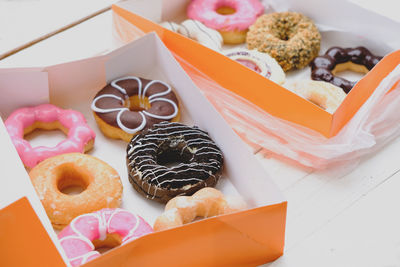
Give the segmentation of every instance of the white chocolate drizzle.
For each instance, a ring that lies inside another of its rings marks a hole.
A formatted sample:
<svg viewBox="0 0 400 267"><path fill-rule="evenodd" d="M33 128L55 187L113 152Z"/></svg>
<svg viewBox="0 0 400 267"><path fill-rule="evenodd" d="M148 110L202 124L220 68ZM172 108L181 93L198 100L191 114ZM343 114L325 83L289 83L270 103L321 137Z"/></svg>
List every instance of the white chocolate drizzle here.
<svg viewBox="0 0 400 267"><path fill-rule="evenodd" d="M178 123L163 122L156 125L146 133L138 135L132 139L128 146L127 150L128 166L130 179L135 179L132 177L139 177L142 190L145 183L149 184L147 190L147 197L154 199L158 189L168 187L174 189L178 189L173 184L193 185L204 181L213 176L215 184L219 178L215 174L221 169L223 158L222 153L216 145L210 138L207 133L195 127L191 127ZM157 156L160 145L170 142L174 142L175 138L177 143L182 143L177 152L181 155L185 153L193 157L187 162L183 162L171 167L167 167L157 163ZM154 192L149 192L152 187Z"/></svg>
<svg viewBox="0 0 400 267"><path fill-rule="evenodd" d="M96 255L100 255L100 253L96 251L92 241L87 238L84 234L77 229L75 223L79 220L85 217L92 217L98 220L98 228L99 240L105 240L108 234L115 232L115 229L111 229L110 226L112 219L119 213L125 212L129 214L135 218L135 225L131 228L126 236L122 236L122 245L136 238L134 234L138 227L140 223L140 219L137 215L125 210L121 209L114 209L107 221L106 218L106 213L110 212L104 210L92 213L80 215L72 220L69 226L74 235L69 235L62 238L59 241L62 246L64 241L72 239L75 240L79 240L85 243L90 247L91 251L88 252L82 255L71 258L69 258L69 261L72 262L77 260L81 260L80 264L86 263L89 257Z"/></svg>
<svg viewBox="0 0 400 267"><path fill-rule="evenodd" d="M116 119L117 124L119 128L128 133L133 134L144 129L147 123L146 116L162 120L170 120L177 116L178 112L178 105L173 101L169 99L162 97L173 91L170 86L162 81L158 80L152 80L143 88L142 82L139 77L131 76L127 76L112 81L110 85L117 90L122 93L125 99L113 94L105 94L97 96L93 101L91 105L91 109L95 112L99 113L103 113L118 112ZM149 104L159 101L168 102L173 108L173 113L168 115L159 115L151 113L145 110L137 112L139 113L142 119L142 122L138 127L134 128L129 128L124 125L121 120L121 117L123 113L130 110L126 107L125 103L129 103L129 96L125 88L121 87L117 83L126 80L133 80L137 81L138 85L138 96L141 103L143 102L146 96L146 91L154 84L159 83L163 85L167 88L165 91L153 94L148 97ZM113 98L121 101L121 104L125 107L111 108L99 108L96 104L98 100L103 98Z"/></svg>

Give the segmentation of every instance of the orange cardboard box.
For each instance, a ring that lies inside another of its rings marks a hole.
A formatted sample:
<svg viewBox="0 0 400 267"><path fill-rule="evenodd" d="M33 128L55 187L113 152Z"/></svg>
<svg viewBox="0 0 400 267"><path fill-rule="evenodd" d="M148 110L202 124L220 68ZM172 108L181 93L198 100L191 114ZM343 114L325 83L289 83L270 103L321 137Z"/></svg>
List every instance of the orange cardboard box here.
<svg viewBox="0 0 400 267"><path fill-rule="evenodd" d="M120 175L124 188L122 207L139 214L152 225L156 217L162 213L165 206L143 198L133 190L128 180L125 159L126 143L109 139L102 135L95 123L90 106L91 101L96 93L111 80L122 76L133 75L166 81L173 87L178 96L181 106L182 121L187 124L194 124L207 131L224 153L224 167L223 176L216 187L227 195L242 197L248 205L248 209L236 213L204 219L176 228L147 235L107 252L84 266L233 266L254 266L271 261L282 255L284 246L286 213L287 202L279 190L273 183L264 169L257 161L249 149L240 139L196 87L155 33L145 36L108 54L83 60L42 68L20 69L0 69L0 91L5 98L0 98L0 113L3 120L16 108L43 103L51 103L64 108L71 108L82 112L91 127L97 134L94 149L90 154L103 160L115 168ZM8 267L33 266L46 267L69 266L68 261L58 241L57 237L3 124L0 119L0 167L2 171L0 182L0 254L3 265ZM33 146L42 145L57 141L53 134L42 132L30 141Z"/></svg>
<svg viewBox="0 0 400 267"><path fill-rule="evenodd" d="M383 55L387 54L383 60L357 83L334 114L329 113L308 101L256 73L218 53L201 45L194 41L158 26L158 22L169 20L180 22L185 18L186 7L190 1L186 0L150 0L146 1L130 0L113 5L117 32L121 37L127 41L131 40L144 33L155 31L174 55L183 59L202 73L223 87L244 98L273 116L301 125L316 131L327 137L331 137L337 134L342 128L354 115L378 85L400 62L400 50L391 52L400 47L397 31L399 24L344 0L334 1L305 0L301 1L285 0L271 2L289 6L291 10L303 13L313 19L318 25L322 24L325 30L322 36L323 42L320 54L324 53L327 48L334 45L345 47L354 47L367 44Z"/></svg>

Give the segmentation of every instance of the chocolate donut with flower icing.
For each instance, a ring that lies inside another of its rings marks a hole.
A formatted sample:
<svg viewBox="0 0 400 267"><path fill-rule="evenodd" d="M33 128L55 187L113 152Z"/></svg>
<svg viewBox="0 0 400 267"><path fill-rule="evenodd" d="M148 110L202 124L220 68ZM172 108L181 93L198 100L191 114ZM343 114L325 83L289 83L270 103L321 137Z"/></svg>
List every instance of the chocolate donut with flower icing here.
<svg viewBox="0 0 400 267"><path fill-rule="evenodd" d="M164 121L178 121L180 116L179 105L178 99L170 86L164 82L159 80L150 80L133 76L128 76L114 80L109 84L97 93L92 103L91 108L93 110L95 119L103 133L110 138L119 139L129 142L133 136L157 123Z"/></svg>

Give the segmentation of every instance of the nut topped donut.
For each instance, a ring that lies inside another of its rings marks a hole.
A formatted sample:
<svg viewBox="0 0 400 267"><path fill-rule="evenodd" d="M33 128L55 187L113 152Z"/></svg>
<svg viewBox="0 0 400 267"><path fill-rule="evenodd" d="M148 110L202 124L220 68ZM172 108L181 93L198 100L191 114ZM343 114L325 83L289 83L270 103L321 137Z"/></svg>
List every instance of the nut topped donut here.
<svg viewBox="0 0 400 267"><path fill-rule="evenodd" d="M313 58L317 56L320 48L321 36L317 28L311 19L301 14L294 12L284 12L280 13L273 13L260 16L256 21L249 29L246 40L249 49L255 49L267 53L275 59L280 64L284 71L287 71L295 68L300 69L308 65Z"/></svg>
<svg viewBox="0 0 400 267"><path fill-rule="evenodd" d="M147 198L163 203L178 195L190 195L204 187L211 186L215 186L219 179L223 163L223 156L221 151L206 132L196 127L191 127L178 123L162 122L145 131L134 137L128 145L127 150L127 162L129 179L135 190Z"/></svg>
<svg viewBox="0 0 400 267"><path fill-rule="evenodd" d="M335 74L344 70L351 70L357 72L367 74L383 57L373 55L367 48L359 46L361 47L349 48L332 47L326 51L325 55L316 57L310 64L312 69L311 78L318 81L325 81L342 88L347 93L352 89L356 82L335 76Z"/></svg>
<svg viewBox="0 0 400 267"><path fill-rule="evenodd" d="M167 84L158 80L150 80L133 76L128 76L114 80L100 91L96 95L91 106L97 123L104 134L110 138L121 139L129 142L137 133L150 127L154 124L163 121L175 121L179 120L179 103L177 98L171 87Z"/></svg>

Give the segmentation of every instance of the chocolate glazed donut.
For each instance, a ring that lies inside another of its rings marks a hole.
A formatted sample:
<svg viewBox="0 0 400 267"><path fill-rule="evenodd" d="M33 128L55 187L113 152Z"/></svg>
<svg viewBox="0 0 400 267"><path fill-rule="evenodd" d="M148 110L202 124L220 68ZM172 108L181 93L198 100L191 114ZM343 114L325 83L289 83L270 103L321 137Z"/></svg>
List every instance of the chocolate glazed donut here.
<svg viewBox="0 0 400 267"><path fill-rule="evenodd" d="M177 97L168 84L158 80L149 80L133 76L128 76L114 80L109 84L97 93L92 103L91 108L94 112L96 121L99 125L101 130L109 137L122 139L129 142L133 136L141 131L151 127L154 124L163 121L179 120L179 105Z"/></svg>
<svg viewBox="0 0 400 267"><path fill-rule="evenodd" d="M165 203L172 198L179 195L191 195L203 187L210 187L215 186L219 179L223 163L223 156L221 151L208 135L207 132L203 131L196 127L191 127L178 123L162 122L134 137L128 145L127 150L127 163L129 180L135 190L147 198L158 202ZM176 163L172 167L171 163Z"/></svg>
<svg viewBox="0 0 400 267"><path fill-rule="evenodd" d="M357 83L334 75L335 73L346 69L350 69L362 73L366 73L372 69L383 57L373 55L369 50L364 47L348 48L332 47L326 51L325 55L316 57L310 64L312 70L311 77L313 80L330 82L334 85L342 88L347 94L353 87Z"/></svg>

